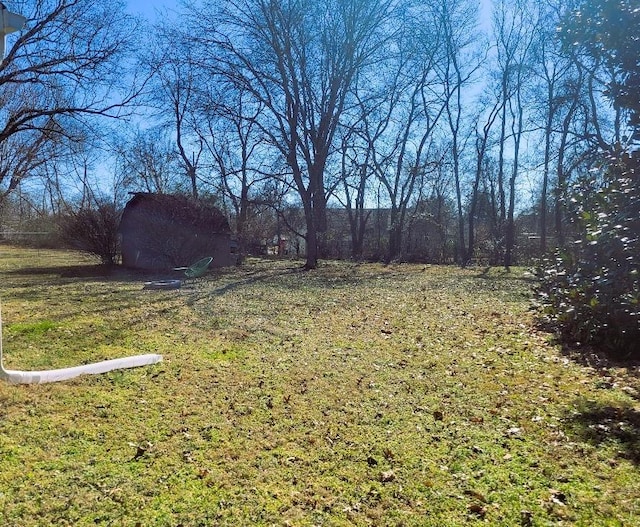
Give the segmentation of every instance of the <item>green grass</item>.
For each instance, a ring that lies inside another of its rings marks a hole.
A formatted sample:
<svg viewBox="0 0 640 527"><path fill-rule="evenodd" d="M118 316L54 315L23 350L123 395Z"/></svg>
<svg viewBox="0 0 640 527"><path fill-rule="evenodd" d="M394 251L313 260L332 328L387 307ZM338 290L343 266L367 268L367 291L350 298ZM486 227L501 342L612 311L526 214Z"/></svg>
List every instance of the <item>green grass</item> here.
<svg viewBox="0 0 640 527"><path fill-rule="evenodd" d="M462 270L453 267L328 263L311 272L300 272L295 263L252 260L240 269L216 271L175 291L143 291L144 276L118 271L106 277L84 257L72 253L22 250L0 245L0 294L3 309L5 367L24 370L63 367L139 353L161 353L165 360L158 365L81 378L62 383L20 386L0 385L0 525L20 527L58 525L177 526L219 525L366 526L568 525L601 526L640 525L640 409L637 370L621 367L596 370L565 357L547 334L536 331L528 300L530 285L520 270Z"/></svg>

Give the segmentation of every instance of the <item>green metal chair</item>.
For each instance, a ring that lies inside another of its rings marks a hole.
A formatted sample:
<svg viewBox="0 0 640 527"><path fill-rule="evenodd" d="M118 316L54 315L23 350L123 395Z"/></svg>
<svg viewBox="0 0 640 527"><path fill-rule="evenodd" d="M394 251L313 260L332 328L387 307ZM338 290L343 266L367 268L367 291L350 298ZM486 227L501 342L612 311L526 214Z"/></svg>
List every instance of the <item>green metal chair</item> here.
<svg viewBox="0 0 640 527"><path fill-rule="evenodd" d="M174 271L184 271L185 277L185 282L190 279L193 280L197 278L201 277L205 274L214 258L212 257L206 257L199 260L190 266L188 267L178 267L174 268Z"/></svg>
<svg viewBox="0 0 640 527"><path fill-rule="evenodd" d="M172 269L175 271L184 271L185 278L184 283L191 279L194 280L204 275L208 269L214 257L204 257L188 267L176 267ZM165 280L157 280L149 282L146 282L143 289L151 289L164 290L179 289L183 285L183 281L178 279L167 279Z"/></svg>
<svg viewBox="0 0 640 527"><path fill-rule="evenodd" d="M192 279L201 277L205 274L210 265L213 260L213 257L205 257L185 269L185 276Z"/></svg>

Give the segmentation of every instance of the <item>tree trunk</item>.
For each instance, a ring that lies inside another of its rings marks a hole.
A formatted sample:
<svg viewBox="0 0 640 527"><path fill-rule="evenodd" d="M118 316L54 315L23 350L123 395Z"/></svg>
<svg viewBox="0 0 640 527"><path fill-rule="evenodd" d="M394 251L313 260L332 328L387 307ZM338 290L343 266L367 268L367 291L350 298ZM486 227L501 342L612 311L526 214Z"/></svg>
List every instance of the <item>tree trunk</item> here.
<svg viewBox="0 0 640 527"><path fill-rule="evenodd" d="M468 247L466 255L468 260L472 259L475 251L475 220L477 205L479 184L482 172L483 155L482 158L479 153L478 158L476 171L469 208L468 229Z"/></svg>
<svg viewBox="0 0 640 527"><path fill-rule="evenodd" d="M397 225L392 225L389 231L389 245L387 257L386 262L390 263L399 257L401 253L402 241L402 228Z"/></svg>
<svg viewBox="0 0 640 527"><path fill-rule="evenodd" d="M458 233L459 263L462 267L465 265L470 257L466 252L465 247L465 236L464 227L465 229L464 215L462 203L462 195L460 178L459 155L457 137L458 130L452 126L451 129L453 138L452 139L452 152L454 164L454 174L456 193L456 197L458 224Z"/></svg>
<svg viewBox="0 0 640 527"><path fill-rule="evenodd" d="M515 224L514 220L515 204L515 185L517 173L517 166L514 166L513 172L509 182L509 192L510 192L506 226L505 241L505 245L504 268L508 271L513 264L513 252L515 244Z"/></svg>
<svg viewBox="0 0 640 527"><path fill-rule="evenodd" d="M304 268L307 270L316 269L318 265L318 236L313 219L312 221L307 221L306 250L306 259Z"/></svg>
<svg viewBox="0 0 640 527"><path fill-rule="evenodd" d="M554 113L553 90L550 85L548 100L550 106L548 110L547 119L545 129L545 145L543 167L543 177L540 201L540 250L543 255L546 251L547 245L547 202L549 175L551 151L552 129Z"/></svg>

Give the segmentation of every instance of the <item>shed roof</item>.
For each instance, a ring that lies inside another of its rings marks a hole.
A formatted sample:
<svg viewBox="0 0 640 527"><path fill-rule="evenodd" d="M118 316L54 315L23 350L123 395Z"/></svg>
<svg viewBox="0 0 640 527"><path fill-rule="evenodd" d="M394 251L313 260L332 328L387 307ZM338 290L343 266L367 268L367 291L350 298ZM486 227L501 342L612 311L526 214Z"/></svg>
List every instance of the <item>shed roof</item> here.
<svg viewBox="0 0 640 527"><path fill-rule="evenodd" d="M198 229L205 229L210 232L223 233L230 233L231 231L228 220L222 211L207 203L183 195L173 194L161 194L142 192L134 192L131 200L127 204L122 216L121 227L141 216L148 218L159 217L185 227L192 227Z"/></svg>

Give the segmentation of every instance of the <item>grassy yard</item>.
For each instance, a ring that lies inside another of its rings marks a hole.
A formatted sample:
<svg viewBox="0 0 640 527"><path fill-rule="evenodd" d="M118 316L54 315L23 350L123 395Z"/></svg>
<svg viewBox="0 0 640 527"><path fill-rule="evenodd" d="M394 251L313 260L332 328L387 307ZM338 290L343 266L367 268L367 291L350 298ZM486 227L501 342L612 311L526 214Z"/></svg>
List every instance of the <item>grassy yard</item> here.
<svg viewBox="0 0 640 527"><path fill-rule="evenodd" d="M453 267L328 263L311 272L299 272L296 263L254 260L239 269L216 271L175 291L142 290L146 277L118 271L106 276L93 262L77 254L0 246L0 294L4 324L5 368L24 370L57 368L142 353L162 353L162 364L51 384L16 386L0 383L0 526L20 527L57 525L128 526L444 526L640 525L640 381L636 369L584 365L564 355L548 336L536 330L529 306L529 284L521 270L463 270Z"/></svg>

